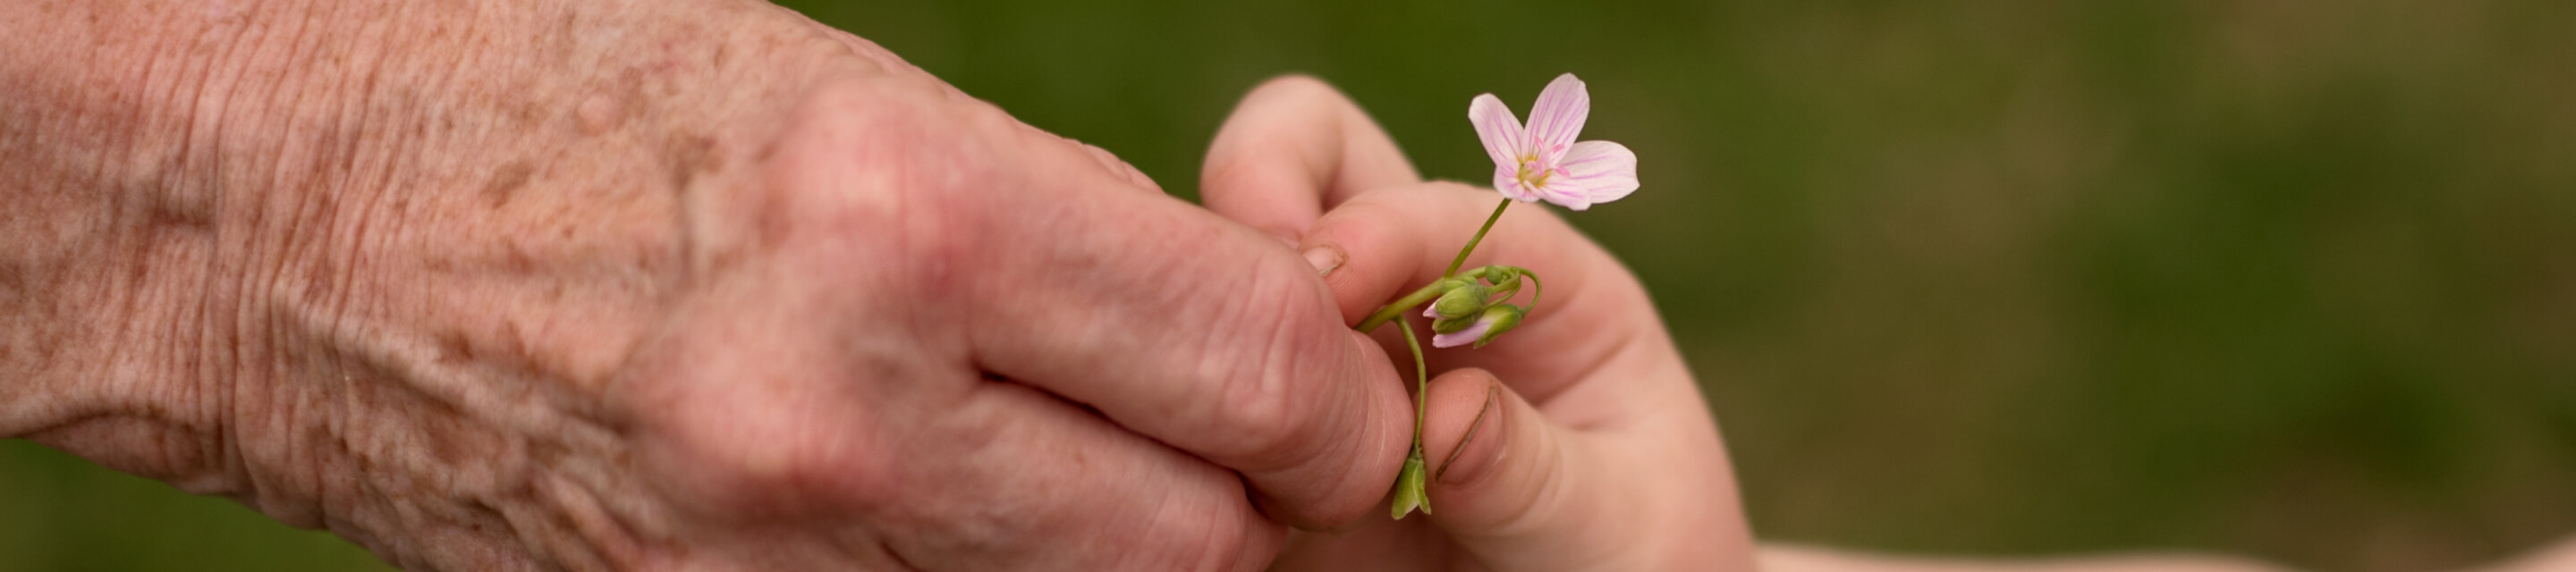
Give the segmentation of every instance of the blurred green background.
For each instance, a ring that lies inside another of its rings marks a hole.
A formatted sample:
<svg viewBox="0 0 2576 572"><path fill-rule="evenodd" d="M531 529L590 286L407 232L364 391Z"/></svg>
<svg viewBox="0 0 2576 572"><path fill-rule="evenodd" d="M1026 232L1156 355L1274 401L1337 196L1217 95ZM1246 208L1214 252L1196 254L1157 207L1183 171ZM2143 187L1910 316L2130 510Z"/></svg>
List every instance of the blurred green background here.
<svg viewBox="0 0 2576 572"><path fill-rule="evenodd" d="M1464 117L1468 97L1490 90L1521 110L1552 75L1573 70L1589 82L1596 105L1585 137L1621 141L1640 154L1645 188L1633 198L1572 218L1645 277L1700 376L1734 453L1752 518L1764 539L1896 551L2009 556L2135 549L2221 550L2319 570L2428 570L2486 561L2576 532L2576 3L2388 0L1483 2L1111 0L789 4L868 38L1032 124L1118 152L1177 194L1193 195L1203 146L1240 93L1275 73L1308 72L1335 83L1374 114L1430 176L1482 182L1491 170ZM0 570L358 570L382 566L325 534L288 530L237 506L106 472L21 441L0 444Z"/></svg>

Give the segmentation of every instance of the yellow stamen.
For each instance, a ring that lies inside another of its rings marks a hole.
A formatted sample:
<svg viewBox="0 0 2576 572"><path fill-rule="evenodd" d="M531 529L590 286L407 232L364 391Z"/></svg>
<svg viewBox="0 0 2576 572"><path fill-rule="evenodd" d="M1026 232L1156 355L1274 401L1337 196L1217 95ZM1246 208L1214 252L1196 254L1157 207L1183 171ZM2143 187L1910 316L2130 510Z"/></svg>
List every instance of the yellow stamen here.
<svg viewBox="0 0 2576 572"><path fill-rule="evenodd" d="M1537 156L1525 156L1520 159L1515 178L1531 189L1543 188L1551 172L1544 170L1532 173L1532 165L1537 162Z"/></svg>

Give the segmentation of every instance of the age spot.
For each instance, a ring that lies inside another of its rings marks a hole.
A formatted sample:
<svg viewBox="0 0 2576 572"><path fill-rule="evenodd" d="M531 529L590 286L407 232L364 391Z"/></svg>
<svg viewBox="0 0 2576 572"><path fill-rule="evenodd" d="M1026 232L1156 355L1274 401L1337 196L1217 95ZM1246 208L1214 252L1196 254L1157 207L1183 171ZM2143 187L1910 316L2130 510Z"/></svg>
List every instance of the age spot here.
<svg viewBox="0 0 2576 572"><path fill-rule="evenodd" d="M724 158L717 151L714 140L705 136L690 134L673 138L667 147L665 159L670 169L671 186L677 191L685 192L690 183L700 174L718 171L723 168Z"/></svg>
<svg viewBox="0 0 2576 572"><path fill-rule="evenodd" d="M496 171L481 193L492 208L499 208L508 204L514 197L516 193L528 184L533 174L533 168L527 161L519 160L504 165Z"/></svg>

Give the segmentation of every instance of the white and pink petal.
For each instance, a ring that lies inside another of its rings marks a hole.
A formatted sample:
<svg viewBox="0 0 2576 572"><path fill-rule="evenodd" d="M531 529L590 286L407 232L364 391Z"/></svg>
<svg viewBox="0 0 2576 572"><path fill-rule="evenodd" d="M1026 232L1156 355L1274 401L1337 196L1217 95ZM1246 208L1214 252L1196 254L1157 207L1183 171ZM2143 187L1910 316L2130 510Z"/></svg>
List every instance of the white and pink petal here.
<svg viewBox="0 0 2576 572"><path fill-rule="evenodd" d="M1568 73L1559 76L1543 89L1533 106L1526 128L1526 143L1545 164L1553 164L1571 150L1588 117L1590 102L1586 85L1572 74Z"/></svg>
<svg viewBox="0 0 2576 572"><path fill-rule="evenodd" d="M1623 198L1640 187L1636 171L1637 159L1633 152L1620 144L1607 141L1584 141L1576 144L1557 167L1563 171L1549 181L1549 186L1554 187L1562 180L1564 184L1579 188L1587 204L1605 203Z"/></svg>
<svg viewBox="0 0 2576 572"><path fill-rule="evenodd" d="M1480 318L1468 327L1455 333L1437 334L1433 337L1433 344L1435 348L1448 348L1471 344L1483 336L1493 325L1492 320Z"/></svg>
<svg viewBox="0 0 2576 572"><path fill-rule="evenodd" d="M1510 199L1522 202L1533 202L1542 200L1541 196L1534 193L1533 189L1526 188L1518 176L1518 168L1511 166L1498 166L1494 176L1493 187L1500 193Z"/></svg>
<svg viewBox="0 0 2576 572"><path fill-rule="evenodd" d="M1518 168L1518 158L1528 150L1526 135L1523 125L1508 107L1495 96L1489 93L1477 96L1471 100L1469 118L1479 137L1482 144L1498 167L1508 171Z"/></svg>
<svg viewBox="0 0 2576 572"><path fill-rule="evenodd" d="M1541 188L1534 193L1546 201L1574 211L1587 210L1593 203L1587 190L1562 180L1563 176L1553 177Z"/></svg>

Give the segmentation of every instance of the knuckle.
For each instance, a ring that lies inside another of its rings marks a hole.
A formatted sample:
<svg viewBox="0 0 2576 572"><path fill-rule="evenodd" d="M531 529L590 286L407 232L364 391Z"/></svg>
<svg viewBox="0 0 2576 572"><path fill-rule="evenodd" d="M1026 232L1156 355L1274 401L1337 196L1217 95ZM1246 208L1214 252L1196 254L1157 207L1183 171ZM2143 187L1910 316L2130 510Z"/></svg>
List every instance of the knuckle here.
<svg viewBox="0 0 2576 572"><path fill-rule="evenodd" d="M1253 549L1248 536L1253 533L1238 519L1212 523L1183 532L1196 536L1189 545L1195 554L1176 563L1184 566L1176 569L1217 571L1236 569L1238 563L1246 560L1245 553Z"/></svg>
<svg viewBox="0 0 2576 572"><path fill-rule="evenodd" d="M1253 528L1248 508L1238 503L1230 505L1202 496L1199 502L1170 503L1162 509L1141 539L1145 549L1141 553L1155 562L1137 562L1145 569L1170 570L1231 570L1246 560L1247 553L1259 549L1254 536L1264 532Z"/></svg>
<svg viewBox="0 0 2576 572"><path fill-rule="evenodd" d="M866 438L849 430L811 427L792 423L752 421L717 426L703 422L679 429L681 450L672 463L686 479L694 500L714 513L750 517L780 517L851 510L866 514L876 514L900 497L891 466L858 442Z"/></svg>
<svg viewBox="0 0 2576 572"><path fill-rule="evenodd" d="M853 410L847 404L868 402L825 393L850 385L825 381L830 376L710 338L743 328L718 326L640 351L648 356L629 373L627 406L633 413L640 451L653 474L668 484L675 503L709 514L738 518L790 516L832 511L879 512L901 497L899 465L880 431L883 419L867 410Z"/></svg>
<svg viewBox="0 0 2576 572"><path fill-rule="evenodd" d="M881 262L848 271L890 281L884 285L930 296L951 292L965 269L987 251L1003 203L987 189L1017 186L997 160L1004 124L972 105L960 105L926 89L894 82L857 80L819 88L800 109L771 170L769 192L784 196L759 209L760 227L793 226L802 235L792 247L828 250L817 260L873 260Z"/></svg>
<svg viewBox="0 0 2576 572"><path fill-rule="evenodd" d="M1223 385L1224 393L1220 415L1232 419L1225 431L1233 437L1229 460L1239 468L1251 470L1273 469L1282 464L1279 459L1297 443L1300 431L1291 425L1294 420L1285 401L1291 398L1275 376L1255 374L1231 376Z"/></svg>
<svg viewBox="0 0 2576 572"><path fill-rule="evenodd" d="M1253 464L1236 468L1264 470L1296 465L1306 460L1316 447L1317 401L1322 395L1309 384L1329 380L1330 372L1319 365L1339 363L1326 341L1339 339L1315 333L1337 331L1339 321L1322 319L1338 314L1303 293L1285 286L1300 283L1273 264L1264 264L1251 274L1250 295L1235 297L1226 322L1242 326L1220 330L1229 334L1211 337L1210 342L1225 345L1200 353L1220 362L1207 365L1220 391L1214 413L1226 420L1236 462Z"/></svg>

